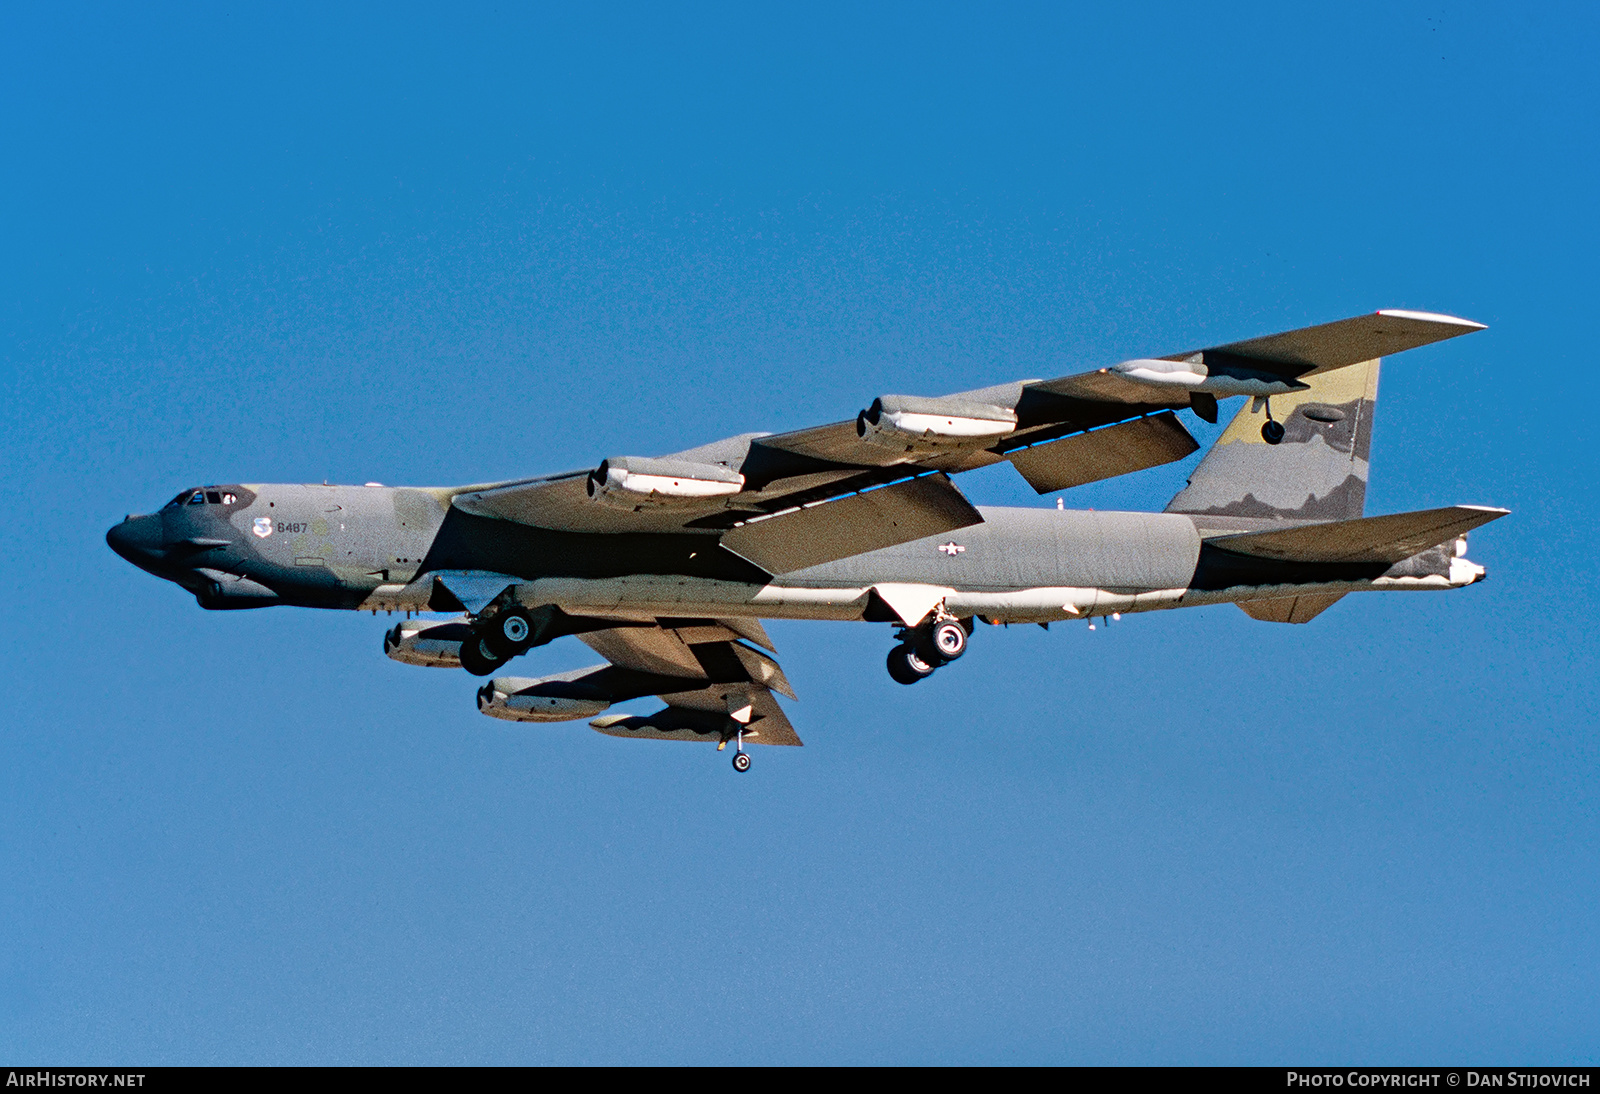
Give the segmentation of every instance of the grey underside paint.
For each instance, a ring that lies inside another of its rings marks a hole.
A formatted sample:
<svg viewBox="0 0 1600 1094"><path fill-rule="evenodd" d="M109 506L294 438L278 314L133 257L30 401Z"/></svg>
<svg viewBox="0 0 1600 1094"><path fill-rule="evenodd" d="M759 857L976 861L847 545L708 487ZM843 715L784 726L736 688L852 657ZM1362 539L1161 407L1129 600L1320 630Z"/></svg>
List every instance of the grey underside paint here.
<svg viewBox="0 0 1600 1094"><path fill-rule="evenodd" d="M1250 557L1204 542L1193 518L1176 514L979 508L986 522L947 537L934 537L786 575L781 580L782 586L800 588L865 587L881 582L916 583L974 591L1002 591L1043 587L1087 588L1126 593L1192 588L1212 592L1235 588L1373 581L1381 577L1420 577L1449 573L1449 550L1428 548L1404 560L1321 562ZM1253 529L1290 527L1289 522L1250 521Z"/></svg>
<svg viewBox="0 0 1600 1094"><path fill-rule="evenodd" d="M1192 521L1184 515L979 507L985 522L945 536L932 537L783 575L781 585L800 588L857 587L883 582L922 583L971 589L998 590L1050 586L1076 586L1136 590L1176 588L1187 585L1199 558L1200 538Z"/></svg>

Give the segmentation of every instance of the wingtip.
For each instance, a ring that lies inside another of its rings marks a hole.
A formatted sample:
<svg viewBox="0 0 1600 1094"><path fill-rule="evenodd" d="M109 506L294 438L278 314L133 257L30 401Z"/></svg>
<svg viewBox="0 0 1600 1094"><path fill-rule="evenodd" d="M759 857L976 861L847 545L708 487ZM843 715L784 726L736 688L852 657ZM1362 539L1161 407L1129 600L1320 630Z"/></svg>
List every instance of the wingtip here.
<svg viewBox="0 0 1600 1094"><path fill-rule="evenodd" d="M1381 309L1376 314L1384 317L1405 319L1415 321L1463 328L1461 334L1486 329L1488 325L1471 320L1439 313L1433 313L1400 309Z"/></svg>

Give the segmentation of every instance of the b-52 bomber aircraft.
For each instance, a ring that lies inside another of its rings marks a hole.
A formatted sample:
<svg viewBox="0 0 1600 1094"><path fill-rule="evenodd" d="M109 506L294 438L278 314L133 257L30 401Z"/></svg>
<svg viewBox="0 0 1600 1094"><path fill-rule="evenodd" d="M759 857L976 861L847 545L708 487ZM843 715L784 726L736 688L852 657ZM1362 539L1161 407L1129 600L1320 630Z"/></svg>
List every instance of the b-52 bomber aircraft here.
<svg viewBox="0 0 1600 1094"><path fill-rule="evenodd" d="M1482 579L1486 571L1465 558L1467 532L1507 510L1465 505L1365 518L1363 510L1381 357L1484 328L1446 315L1392 310L1206 349L1141 359L1050 380L1024 380L942 397L881 395L850 419L782 434L749 433L662 457L610 456L591 469L508 482L442 488L242 484L186 488L155 514L130 516L107 533L109 545L127 560L192 592L205 609L295 606L407 613L383 639L388 656L408 664L457 667L491 679L476 695L481 713L531 723L593 717L592 727L611 736L736 743L735 769L748 770L747 744L801 744L773 693L794 697L760 619L852 620L890 624L896 637L887 665L893 680L912 685L962 657L976 624L1039 623L1233 602L1256 620L1304 624L1351 591L1456 589ZM1217 423L1221 398L1246 400L1163 513L973 507L950 476L1006 461L1041 495L1179 460L1199 449L1177 411ZM570 634L592 647L607 664L536 678L494 676L511 658ZM652 695L667 705L649 716L602 713L614 705Z"/></svg>

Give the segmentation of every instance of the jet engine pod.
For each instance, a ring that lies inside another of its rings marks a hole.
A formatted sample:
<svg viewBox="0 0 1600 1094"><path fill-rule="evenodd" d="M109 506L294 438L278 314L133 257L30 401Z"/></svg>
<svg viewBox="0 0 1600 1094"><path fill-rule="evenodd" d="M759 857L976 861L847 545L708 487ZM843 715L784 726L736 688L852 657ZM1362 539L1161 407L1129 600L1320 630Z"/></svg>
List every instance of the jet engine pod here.
<svg viewBox="0 0 1600 1094"><path fill-rule="evenodd" d="M477 701L480 712L488 716L512 721L535 722L553 722L585 718L601 713L612 704L598 688L578 681L551 678L539 679L504 677L494 679L478 691Z"/></svg>
<svg viewBox="0 0 1600 1094"><path fill-rule="evenodd" d="M634 510L642 505L662 505L683 504L739 494L745 484L744 476L722 465L635 457L619 457L606 460L589 476L587 487L589 496L598 502Z"/></svg>
<svg viewBox="0 0 1600 1094"><path fill-rule="evenodd" d="M945 398L924 398L909 396L882 396L857 416L857 434L864 440L887 447L909 451L947 448L982 447L1016 429L1017 417L1013 410L992 405Z"/></svg>
<svg viewBox="0 0 1600 1094"><path fill-rule="evenodd" d="M385 634L384 653L395 661L418 666L457 668L461 666L459 652L462 645L472 634L471 626L462 618L438 621L407 620L396 625Z"/></svg>
<svg viewBox="0 0 1600 1094"><path fill-rule="evenodd" d="M1128 379L1159 389L1179 388L1216 397L1243 395L1268 397L1306 390L1309 385L1291 378L1242 364L1240 360L1212 354L1199 354L1188 360L1140 359L1125 361L1113 367L1113 371Z"/></svg>

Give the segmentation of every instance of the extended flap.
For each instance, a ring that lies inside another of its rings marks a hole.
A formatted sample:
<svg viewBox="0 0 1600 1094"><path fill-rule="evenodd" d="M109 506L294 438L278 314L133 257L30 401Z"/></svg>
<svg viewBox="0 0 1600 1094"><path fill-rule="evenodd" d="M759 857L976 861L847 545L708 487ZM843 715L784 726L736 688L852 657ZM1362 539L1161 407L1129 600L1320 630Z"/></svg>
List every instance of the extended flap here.
<svg viewBox="0 0 1600 1094"><path fill-rule="evenodd" d="M776 652L775 646L758 619L749 617L692 618L660 617L656 620L657 625L665 629L677 632L684 642L691 644L703 642L747 640L772 652Z"/></svg>
<svg viewBox="0 0 1600 1094"><path fill-rule="evenodd" d="M748 674L751 681L776 691L791 699L797 698L790 684L776 661L760 652L738 643L731 643L730 649Z"/></svg>
<svg viewBox="0 0 1600 1094"><path fill-rule="evenodd" d="M1171 411L1006 453L1006 457L1038 493L1045 494L1181 460L1198 450L1199 445Z"/></svg>
<svg viewBox="0 0 1600 1094"><path fill-rule="evenodd" d="M514 576L494 572L467 570L447 570L436 572L433 576L470 614L477 615L509 587L520 583L521 579Z"/></svg>
<svg viewBox="0 0 1600 1094"><path fill-rule="evenodd" d="M776 514L741 524L722 536L721 545L772 574L782 574L981 523L983 519L944 474L938 473Z"/></svg>

